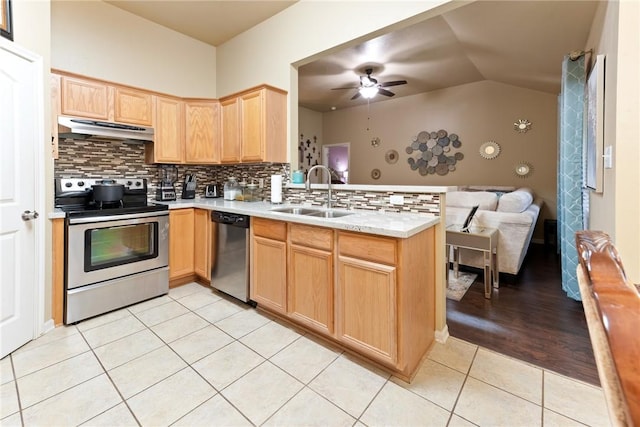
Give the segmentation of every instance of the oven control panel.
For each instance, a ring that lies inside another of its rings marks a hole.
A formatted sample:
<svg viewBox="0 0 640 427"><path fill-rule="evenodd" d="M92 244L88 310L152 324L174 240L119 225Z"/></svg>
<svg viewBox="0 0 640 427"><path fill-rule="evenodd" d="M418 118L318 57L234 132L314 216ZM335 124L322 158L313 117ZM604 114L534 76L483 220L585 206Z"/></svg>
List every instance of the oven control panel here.
<svg viewBox="0 0 640 427"><path fill-rule="evenodd" d="M61 178L56 180L56 188L55 190L56 194L60 194L70 192L88 191L91 190L93 185L102 183L101 182L105 179L124 185L124 188L128 190L140 190L146 192L147 188L146 179L134 178Z"/></svg>

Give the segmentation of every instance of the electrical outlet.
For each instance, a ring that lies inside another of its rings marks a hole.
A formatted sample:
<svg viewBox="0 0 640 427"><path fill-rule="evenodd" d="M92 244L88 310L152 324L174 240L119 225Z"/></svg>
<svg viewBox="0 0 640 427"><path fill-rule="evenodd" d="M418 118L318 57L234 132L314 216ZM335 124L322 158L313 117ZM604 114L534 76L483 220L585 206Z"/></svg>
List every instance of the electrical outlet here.
<svg viewBox="0 0 640 427"><path fill-rule="evenodd" d="M264 178L258 178L258 186L260 189L264 188Z"/></svg>
<svg viewBox="0 0 640 427"><path fill-rule="evenodd" d="M395 205L403 205L404 203L404 196L400 195L390 195L390 204Z"/></svg>

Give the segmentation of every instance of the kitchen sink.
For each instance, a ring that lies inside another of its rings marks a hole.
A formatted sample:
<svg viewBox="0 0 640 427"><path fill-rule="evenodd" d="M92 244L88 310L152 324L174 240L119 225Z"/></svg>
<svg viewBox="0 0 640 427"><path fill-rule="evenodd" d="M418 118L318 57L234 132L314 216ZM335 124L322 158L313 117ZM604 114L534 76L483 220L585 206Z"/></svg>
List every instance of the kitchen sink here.
<svg viewBox="0 0 640 427"><path fill-rule="evenodd" d="M271 209L271 211L276 212L292 214L299 215L308 215L314 213L320 212L319 210L315 209L311 209L299 207L288 207L284 208L279 208Z"/></svg>
<svg viewBox="0 0 640 427"><path fill-rule="evenodd" d="M317 211L317 212L306 214L309 216L328 218L337 218L351 215L353 214L348 212L328 211Z"/></svg>
<svg viewBox="0 0 640 427"><path fill-rule="evenodd" d="M328 210L313 209L298 207L287 207L285 208L281 208L271 209L271 211L275 212L292 214L297 215L301 215L318 217L327 218L337 218L353 214L349 212L343 212Z"/></svg>

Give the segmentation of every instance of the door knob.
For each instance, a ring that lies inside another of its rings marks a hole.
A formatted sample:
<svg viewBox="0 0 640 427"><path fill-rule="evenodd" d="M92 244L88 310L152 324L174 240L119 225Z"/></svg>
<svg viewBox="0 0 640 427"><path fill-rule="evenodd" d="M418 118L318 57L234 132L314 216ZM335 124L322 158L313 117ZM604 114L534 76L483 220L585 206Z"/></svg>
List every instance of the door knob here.
<svg viewBox="0 0 640 427"><path fill-rule="evenodd" d="M27 210L23 212L21 216L24 221L27 221L38 218L39 214L35 211L32 212L28 210Z"/></svg>

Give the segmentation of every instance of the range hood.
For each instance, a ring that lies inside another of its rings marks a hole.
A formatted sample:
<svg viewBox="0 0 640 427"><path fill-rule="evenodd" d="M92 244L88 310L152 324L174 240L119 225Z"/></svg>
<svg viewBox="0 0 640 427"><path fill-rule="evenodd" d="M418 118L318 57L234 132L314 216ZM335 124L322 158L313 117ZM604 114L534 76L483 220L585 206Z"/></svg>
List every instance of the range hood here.
<svg viewBox="0 0 640 427"><path fill-rule="evenodd" d="M117 123L75 118L63 116L58 116L58 139L102 140L123 141L136 143L153 142L154 134L154 129L145 127Z"/></svg>

